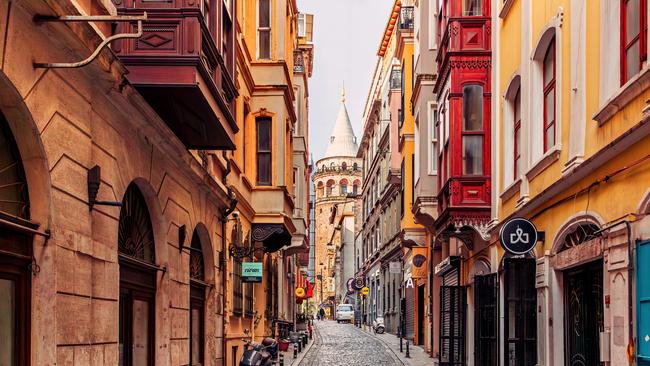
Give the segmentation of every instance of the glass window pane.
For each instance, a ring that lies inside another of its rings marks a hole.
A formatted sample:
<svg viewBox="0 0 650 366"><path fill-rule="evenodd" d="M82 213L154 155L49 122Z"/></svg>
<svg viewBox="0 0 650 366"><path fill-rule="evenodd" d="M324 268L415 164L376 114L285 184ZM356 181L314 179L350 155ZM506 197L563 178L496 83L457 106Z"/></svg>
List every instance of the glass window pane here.
<svg viewBox="0 0 650 366"><path fill-rule="evenodd" d="M133 365L147 365L149 358L149 301L141 300L133 299Z"/></svg>
<svg viewBox="0 0 650 366"><path fill-rule="evenodd" d="M481 131L483 128L483 88L479 85L468 85L463 88L463 125L465 131Z"/></svg>
<svg viewBox="0 0 650 366"><path fill-rule="evenodd" d="M463 174L472 175L482 174L482 157L483 137L479 135L467 135L463 137Z"/></svg>
<svg viewBox="0 0 650 366"><path fill-rule="evenodd" d="M640 67L639 42L637 39L626 51L626 81L630 79L633 76L639 73Z"/></svg>
<svg viewBox="0 0 650 366"><path fill-rule="evenodd" d="M201 357L202 335L201 329L202 313L202 309L192 308L191 311L191 328L192 326L191 343L192 352L191 359L191 365L201 365L202 363Z"/></svg>
<svg viewBox="0 0 650 366"><path fill-rule="evenodd" d="M4 279L0 279L0 365L14 365L14 353L15 335L14 331L15 319L15 285L14 281Z"/></svg>
<svg viewBox="0 0 650 366"><path fill-rule="evenodd" d="M547 51L544 61L544 86L546 87L554 78L555 53L555 45L553 40Z"/></svg>
<svg viewBox="0 0 650 366"><path fill-rule="evenodd" d="M477 16L482 15L481 6L481 4L482 0L464 0L463 5L463 14L466 16Z"/></svg>
<svg viewBox="0 0 650 366"><path fill-rule="evenodd" d="M430 156L432 168L434 171L438 169L438 160L437 147L437 143L433 142L435 143L432 143L432 155Z"/></svg>
<svg viewBox="0 0 650 366"><path fill-rule="evenodd" d="M521 111L520 90L518 90L514 100L514 121L516 122L521 120Z"/></svg>
<svg viewBox="0 0 650 366"><path fill-rule="evenodd" d="M640 10L639 0L628 0L626 7L626 44L628 44L639 34L640 22Z"/></svg>
<svg viewBox="0 0 650 366"><path fill-rule="evenodd" d="M269 59L270 57L270 51L271 47L270 42L271 44L270 37L270 30L260 30L259 33L259 58L262 59Z"/></svg>
<svg viewBox="0 0 650 366"><path fill-rule="evenodd" d="M549 150L551 148L555 145L555 131L554 124L549 126L548 126L545 133L546 133L546 140L545 151Z"/></svg>
<svg viewBox="0 0 650 366"><path fill-rule="evenodd" d="M271 151L271 125L270 120L266 119L260 119L257 121L258 143L258 151Z"/></svg>
<svg viewBox="0 0 650 366"><path fill-rule="evenodd" d="M545 96L545 126L547 126L552 123L555 119L555 89L551 89Z"/></svg>
<svg viewBox="0 0 650 366"><path fill-rule="evenodd" d="M270 27L270 0L259 0L259 27Z"/></svg>
<svg viewBox="0 0 650 366"><path fill-rule="evenodd" d="M514 149L515 157L516 157L520 156L521 146L520 140L521 138L521 129L519 128L517 128L515 132L515 136L514 137L515 141L514 145L515 151Z"/></svg>
<svg viewBox="0 0 650 366"><path fill-rule="evenodd" d="M271 155L267 153L259 153L258 156L258 184L264 184L262 183L270 184L271 180Z"/></svg>

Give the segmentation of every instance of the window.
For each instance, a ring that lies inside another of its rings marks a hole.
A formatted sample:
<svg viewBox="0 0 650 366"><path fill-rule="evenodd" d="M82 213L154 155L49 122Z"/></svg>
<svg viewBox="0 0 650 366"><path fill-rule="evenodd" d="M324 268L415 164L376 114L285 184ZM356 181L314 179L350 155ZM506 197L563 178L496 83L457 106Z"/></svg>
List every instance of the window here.
<svg viewBox="0 0 650 366"><path fill-rule="evenodd" d="M328 180L326 190L326 195L327 197L332 196L333 192L334 181L332 180Z"/></svg>
<svg viewBox="0 0 650 366"><path fill-rule="evenodd" d="M520 175L521 147L521 117L520 94L520 90L517 90L513 105L514 113L513 112L514 118L513 135L514 151L513 155L514 179L516 181Z"/></svg>
<svg viewBox="0 0 650 366"><path fill-rule="evenodd" d="M475 365L494 366L498 365L498 297L498 279L496 273L484 275L475 276L473 289L474 291L475 311L474 324L474 349Z"/></svg>
<svg viewBox="0 0 650 366"><path fill-rule="evenodd" d="M347 184L348 184L347 180L344 179L340 181L340 195L346 195L347 193Z"/></svg>
<svg viewBox="0 0 650 366"><path fill-rule="evenodd" d="M272 127L271 119L267 117L261 117L256 119L257 133L257 157L256 161L257 165L257 185L263 186L267 186L271 185L272 163L272 148L271 144L272 136L271 125Z"/></svg>
<svg viewBox="0 0 650 366"><path fill-rule="evenodd" d="M358 169L358 165L355 161L355 163L353 163L353 171L357 171Z"/></svg>
<svg viewBox="0 0 650 366"><path fill-rule="evenodd" d="M401 178L400 185L400 217L402 217L403 219L405 209L404 206L405 203L404 198L405 178L405 161L406 160L402 159L401 166L401 175L400 180Z"/></svg>
<svg viewBox="0 0 650 366"><path fill-rule="evenodd" d="M305 14L301 14L298 14L298 37L305 37L306 35L306 19Z"/></svg>
<svg viewBox="0 0 650 366"><path fill-rule="evenodd" d="M204 329L205 279L204 262L202 249L199 235L195 228L190 247L190 259L189 263L190 283L190 348L189 352L190 358L190 365L204 365L204 353L205 333Z"/></svg>
<svg viewBox="0 0 650 366"><path fill-rule="evenodd" d="M483 173L483 87L480 85L468 85L463 87L463 134L462 138L463 146L463 175L479 175Z"/></svg>
<svg viewBox="0 0 650 366"><path fill-rule="evenodd" d="M647 4L647 0L621 0L621 85L626 83L630 78L639 73L643 63L646 59L647 51L646 39L647 35L647 18L646 14Z"/></svg>
<svg viewBox="0 0 650 366"><path fill-rule="evenodd" d="M241 276L242 274L242 263L241 259L233 257L233 269L232 273L233 277L233 312L235 315L240 316L243 314L243 285Z"/></svg>
<svg viewBox="0 0 650 366"><path fill-rule="evenodd" d="M437 112L434 105L430 104L429 106L428 121L429 146L428 155L429 174L433 175L437 174L438 162L437 155L438 157L438 119Z"/></svg>
<svg viewBox="0 0 650 366"><path fill-rule="evenodd" d="M556 114L555 105L556 100L555 83L556 79L555 70L555 39L549 45L544 58L543 67L543 72L544 116L543 133L544 131L544 154L555 145L555 112Z"/></svg>
<svg viewBox="0 0 650 366"><path fill-rule="evenodd" d="M318 182L317 187L316 194L317 198L323 197L324 189L324 187L323 182Z"/></svg>
<svg viewBox="0 0 650 366"><path fill-rule="evenodd" d="M534 259L524 258L517 259L507 258L505 264L504 282L506 322L504 329L505 335L505 356L507 365L516 366L533 365L537 363L536 320L536 308L537 300L535 284L535 267L536 263Z"/></svg>
<svg viewBox="0 0 650 366"><path fill-rule="evenodd" d="M258 59L271 59L271 0L258 0Z"/></svg>
<svg viewBox="0 0 650 366"><path fill-rule="evenodd" d="M347 170L347 164L346 162L342 162L341 164L341 168L343 171Z"/></svg>
<svg viewBox="0 0 650 366"><path fill-rule="evenodd" d="M463 16L478 16L482 15L482 0L463 0Z"/></svg>

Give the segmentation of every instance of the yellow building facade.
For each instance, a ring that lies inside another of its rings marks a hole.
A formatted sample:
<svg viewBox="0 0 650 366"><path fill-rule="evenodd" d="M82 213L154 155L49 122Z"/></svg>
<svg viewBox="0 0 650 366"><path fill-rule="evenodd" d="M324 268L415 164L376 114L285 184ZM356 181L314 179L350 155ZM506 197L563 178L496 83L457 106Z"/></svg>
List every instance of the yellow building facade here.
<svg viewBox="0 0 650 366"><path fill-rule="evenodd" d="M300 270L298 255L308 249L308 180L299 178L308 175L307 151L308 121L308 79L311 74L312 59L311 28L312 16L299 15L296 0L244 0L237 2L237 19L239 32L236 37L237 55L236 65L239 96L236 101L236 118L240 131L236 136L237 151L223 155L229 172L225 181L238 202L226 225L228 252L225 258L227 278L225 318L226 339L224 346L225 364L237 364L244 350L244 338L259 342L265 337L284 337L295 325L296 305L294 282ZM261 283L243 283L241 273L242 262L262 262L263 274Z"/></svg>
<svg viewBox="0 0 650 366"><path fill-rule="evenodd" d="M650 144L647 105L650 71L647 60L647 8L644 1L508 1L494 3L494 28L493 105L493 213L492 245L472 255L474 264L465 275L470 276L479 268L498 273L502 289L503 319L500 329L503 345L500 360L518 359L535 361L539 365L586 364L628 365L637 361L642 365L650 354L645 336L650 327L640 314L648 309L641 299L650 292L641 277L650 264L646 243L650 235L650 223L647 218L650 189ZM533 250L523 255L513 254L499 245L499 230L506 221L514 217L528 218L542 235ZM530 310L525 316L536 316L536 322L526 322L507 306ZM525 336L519 338L507 333L510 329ZM509 289L519 291L517 295L509 295Z"/></svg>

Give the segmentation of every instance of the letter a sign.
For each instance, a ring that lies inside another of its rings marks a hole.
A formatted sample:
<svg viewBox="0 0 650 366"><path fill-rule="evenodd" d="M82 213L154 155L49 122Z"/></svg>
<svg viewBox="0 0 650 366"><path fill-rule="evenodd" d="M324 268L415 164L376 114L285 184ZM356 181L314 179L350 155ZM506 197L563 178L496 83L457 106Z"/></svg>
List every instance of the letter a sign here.
<svg viewBox="0 0 650 366"><path fill-rule="evenodd" d="M518 255L526 254L534 248L538 240L538 231L534 224L529 220L522 218L514 218L504 223L500 231L500 240L502 245L505 250L513 254Z"/></svg>

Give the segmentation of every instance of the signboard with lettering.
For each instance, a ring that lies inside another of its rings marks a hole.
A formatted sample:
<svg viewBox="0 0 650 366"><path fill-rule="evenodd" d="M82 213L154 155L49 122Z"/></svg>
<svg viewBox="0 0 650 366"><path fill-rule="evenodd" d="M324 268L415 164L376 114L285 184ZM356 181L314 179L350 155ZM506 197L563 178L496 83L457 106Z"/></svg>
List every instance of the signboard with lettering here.
<svg viewBox="0 0 650 366"><path fill-rule="evenodd" d="M534 248L538 240L538 231L534 224L529 220L522 218L513 218L502 225L500 232L500 239L502 247L507 251L513 254L518 255L526 254Z"/></svg>
<svg viewBox="0 0 650 366"><path fill-rule="evenodd" d="M411 270L413 278L426 278L428 275L428 264L427 247L412 247L412 256L411 263L412 261L412 266Z"/></svg>
<svg viewBox="0 0 650 366"><path fill-rule="evenodd" d="M262 282L263 271L262 262L243 262L242 265L242 282L249 283L258 283Z"/></svg>
<svg viewBox="0 0 650 366"><path fill-rule="evenodd" d="M363 287L361 290L361 294L365 296L367 296L369 294L370 290L368 287Z"/></svg>

